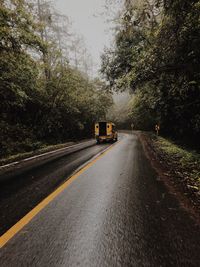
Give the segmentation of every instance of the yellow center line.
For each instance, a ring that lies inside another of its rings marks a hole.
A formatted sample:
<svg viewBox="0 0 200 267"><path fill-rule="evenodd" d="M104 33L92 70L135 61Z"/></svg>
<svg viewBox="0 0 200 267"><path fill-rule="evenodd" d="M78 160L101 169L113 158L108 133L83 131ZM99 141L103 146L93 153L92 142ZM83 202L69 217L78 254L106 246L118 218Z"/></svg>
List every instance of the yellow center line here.
<svg viewBox="0 0 200 267"><path fill-rule="evenodd" d="M26 225L43 209L51 202L62 192L75 180L84 172L88 169L98 160L111 150L117 143L118 145L120 141L118 141L118 142L107 149L101 154L97 157L95 158L86 165L76 173L70 177L67 181L60 186L52 193L48 196L35 207L6 232L0 237L0 248L1 248L11 239Z"/></svg>

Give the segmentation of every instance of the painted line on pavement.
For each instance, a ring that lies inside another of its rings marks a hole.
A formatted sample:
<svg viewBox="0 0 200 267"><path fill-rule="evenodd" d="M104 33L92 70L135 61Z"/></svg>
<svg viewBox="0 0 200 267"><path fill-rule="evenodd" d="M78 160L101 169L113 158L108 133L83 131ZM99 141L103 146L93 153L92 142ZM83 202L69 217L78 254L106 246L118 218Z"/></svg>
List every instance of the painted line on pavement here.
<svg viewBox="0 0 200 267"><path fill-rule="evenodd" d="M35 207L13 226L6 232L0 237L0 248L1 248L6 245L6 243L10 240L26 225L42 210L51 202L62 192L75 180L84 172L88 169L98 160L111 150L114 146L120 143L122 141L118 141L118 142L112 145L103 151L98 157L96 156L84 166L75 173L64 183L60 186L52 193L48 196Z"/></svg>
<svg viewBox="0 0 200 267"><path fill-rule="evenodd" d="M1 169L8 167L14 166L20 163L32 160L33 159L39 158L47 155L53 154L57 152L62 152L60 151L68 150L68 148L72 148L80 146L91 142L92 144L92 140L88 141L82 142L81 143L73 145L67 146L63 148L58 149L51 151L47 152L37 155L23 159L19 161L14 162L4 165L0 166L0 170Z"/></svg>

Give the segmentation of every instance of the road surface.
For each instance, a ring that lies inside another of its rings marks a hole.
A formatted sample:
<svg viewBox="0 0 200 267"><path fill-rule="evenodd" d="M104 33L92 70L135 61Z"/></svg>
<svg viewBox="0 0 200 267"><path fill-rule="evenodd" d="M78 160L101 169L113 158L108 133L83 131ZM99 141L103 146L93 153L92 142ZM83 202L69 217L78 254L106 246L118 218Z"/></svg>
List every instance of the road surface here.
<svg viewBox="0 0 200 267"><path fill-rule="evenodd" d="M0 189L1 197L1 234L5 233L1 238L0 244L7 230L19 220L18 226L13 228L14 233L12 239L7 235L8 239L0 251L0 267L25 266L135 266L150 266L154 267L161 266L200 266L200 228L185 210L181 208L174 196L170 194L151 167L135 134L123 134L118 142L112 146L103 154L92 161L76 174L63 184L63 179L67 180L73 170L110 145L94 146L60 159L24 174L19 178L19 185L14 178L11 185L6 184ZM56 196L48 198L49 202L37 214L32 214L32 218L20 231L20 218L24 215L55 189L63 187L60 193L56 193Z"/></svg>

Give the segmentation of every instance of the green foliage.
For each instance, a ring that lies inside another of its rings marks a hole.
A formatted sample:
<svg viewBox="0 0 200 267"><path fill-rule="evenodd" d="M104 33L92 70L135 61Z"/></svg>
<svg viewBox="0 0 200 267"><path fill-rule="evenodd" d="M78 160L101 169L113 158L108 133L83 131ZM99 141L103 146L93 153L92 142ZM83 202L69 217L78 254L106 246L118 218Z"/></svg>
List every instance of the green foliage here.
<svg viewBox="0 0 200 267"><path fill-rule="evenodd" d="M1 27L0 30L0 49L13 51L16 52L20 52L28 47L43 50L45 49L45 45L42 41L37 34L35 34L36 25L33 20L31 15L27 11L27 3L23 0L2 0L0 7L0 23Z"/></svg>
<svg viewBox="0 0 200 267"><path fill-rule="evenodd" d="M108 111L107 116L107 120L114 122L117 125L118 129L130 129L132 123L129 114L131 110L131 106L129 105L130 99L131 101L131 96L128 94L127 93L123 94L120 93L119 95L117 94L113 96L114 102L114 103Z"/></svg>
<svg viewBox="0 0 200 267"><path fill-rule="evenodd" d="M148 89L141 91L138 90L135 94L131 101L130 105L131 105L130 117L135 129L147 130L151 130L155 127L153 126L160 120L156 117L155 108L152 99L149 98L149 87Z"/></svg>
<svg viewBox="0 0 200 267"><path fill-rule="evenodd" d="M181 147L177 145L171 141L161 137L156 138L156 146L164 152L170 160L178 166L179 166L179 171L185 175L185 176L190 178L194 183L194 185L190 185L194 188L196 187L198 191L200 188L200 154L194 151L189 151L188 149Z"/></svg>
<svg viewBox="0 0 200 267"><path fill-rule="evenodd" d="M151 1L125 1L127 4L123 13L121 25L116 35L116 43L114 51L107 51L103 56L102 67L102 71L109 82L111 87L117 90L123 90L129 88L133 91L137 92L133 100L132 119L136 121L139 128L144 129L149 129L154 122L160 122L162 132L191 144L199 144L200 124L200 50L200 1L196 0L190 1L170 0L172 1L152 1L150 6L146 5Z"/></svg>
<svg viewBox="0 0 200 267"><path fill-rule="evenodd" d="M31 15L29 6L25 0L11 0L0 3L0 104L0 157L13 154L37 149L45 143L59 143L69 139L75 139L89 137L92 135L93 124L96 120L105 118L107 110L112 104L112 96L106 93L104 83L97 81L90 81L88 77L76 69L70 67L67 61L63 56L61 51L52 40L46 41L41 34L41 27L38 23L36 18Z"/></svg>

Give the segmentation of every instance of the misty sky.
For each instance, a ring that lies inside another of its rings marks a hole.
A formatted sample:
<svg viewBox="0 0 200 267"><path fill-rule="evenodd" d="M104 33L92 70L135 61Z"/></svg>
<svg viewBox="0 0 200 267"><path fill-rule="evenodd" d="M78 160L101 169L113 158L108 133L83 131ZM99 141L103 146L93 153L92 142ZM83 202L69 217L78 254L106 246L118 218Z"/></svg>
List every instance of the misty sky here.
<svg viewBox="0 0 200 267"><path fill-rule="evenodd" d="M59 11L63 14L67 15L72 20L73 24L73 29L75 29L75 32L80 33L84 37L87 48L92 57L93 61L97 65L96 69L100 67L100 56L103 51L104 46L108 46L112 39L111 31L109 31L109 26L105 18L102 14L104 10L105 0L55 0L56 8Z"/></svg>

